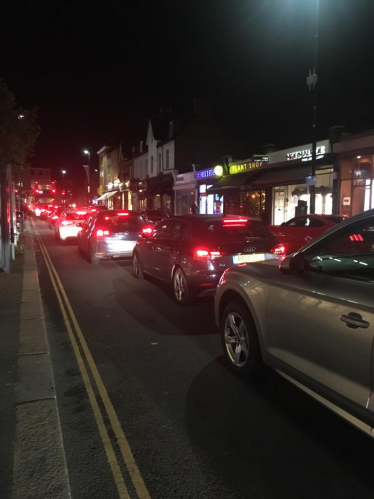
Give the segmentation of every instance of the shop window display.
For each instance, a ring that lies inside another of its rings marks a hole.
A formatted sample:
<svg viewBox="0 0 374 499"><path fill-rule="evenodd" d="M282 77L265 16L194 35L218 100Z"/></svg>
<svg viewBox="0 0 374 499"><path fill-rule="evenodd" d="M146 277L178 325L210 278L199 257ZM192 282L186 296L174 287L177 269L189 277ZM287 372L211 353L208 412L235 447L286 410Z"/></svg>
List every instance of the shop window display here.
<svg viewBox="0 0 374 499"><path fill-rule="evenodd" d="M342 159L340 166L340 213L352 216L374 207L374 178L373 155L359 156L351 158Z"/></svg>

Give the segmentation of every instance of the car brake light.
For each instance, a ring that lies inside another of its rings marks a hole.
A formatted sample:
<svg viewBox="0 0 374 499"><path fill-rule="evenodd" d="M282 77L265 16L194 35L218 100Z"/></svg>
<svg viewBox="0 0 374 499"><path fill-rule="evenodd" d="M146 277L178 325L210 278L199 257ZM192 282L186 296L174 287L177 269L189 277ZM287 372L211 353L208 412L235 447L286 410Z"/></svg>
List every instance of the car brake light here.
<svg viewBox="0 0 374 499"><path fill-rule="evenodd" d="M223 227L245 227L248 221L247 219L237 218L228 218L223 220Z"/></svg>
<svg viewBox="0 0 374 499"><path fill-rule="evenodd" d="M129 216L129 213L127 212L119 212L118 211L117 216Z"/></svg>
<svg viewBox="0 0 374 499"><path fill-rule="evenodd" d="M285 247L282 245L280 244L274 247L274 248L269 251L272 253L278 255L284 255L286 250L285 251Z"/></svg>
<svg viewBox="0 0 374 499"><path fill-rule="evenodd" d="M76 214L81 215L85 215L88 213L85 211L77 211Z"/></svg>
<svg viewBox="0 0 374 499"><path fill-rule="evenodd" d="M352 241L363 241L363 238L361 234L352 234L354 235L350 235L349 238Z"/></svg>
<svg viewBox="0 0 374 499"><path fill-rule="evenodd" d="M67 225L74 224L72 223L74 222L65 220L60 223L65 226Z"/></svg>
<svg viewBox="0 0 374 499"><path fill-rule="evenodd" d="M197 259L205 260L212 259L222 256L221 252L217 250L210 250L203 248L196 248L194 252L194 257Z"/></svg>
<svg viewBox="0 0 374 499"><path fill-rule="evenodd" d="M57 220L59 218L57 217L59 216L56 215L52 216L53 221L54 220Z"/></svg>
<svg viewBox="0 0 374 499"><path fill-rule="evenodd" d="M92 208L91 211L91 212L95 212L98 210L96 208Z"/></svg>
<svg viewBox="0 0 374 499"><path fill-rule="evenodd" d="M152 227L148 226L144 227L143 226L142 233L146 235L151 235L153 232L154 231Z"/></svg>

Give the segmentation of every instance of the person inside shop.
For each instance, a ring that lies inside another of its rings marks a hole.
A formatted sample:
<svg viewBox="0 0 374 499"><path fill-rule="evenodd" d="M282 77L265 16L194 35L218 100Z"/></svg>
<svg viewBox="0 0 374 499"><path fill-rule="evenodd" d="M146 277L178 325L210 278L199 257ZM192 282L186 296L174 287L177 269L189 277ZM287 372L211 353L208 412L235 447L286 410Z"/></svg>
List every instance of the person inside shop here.
<svg viewBox="0 0 374 499"><path fill-rule="evenodd" d="M198 215L199 213L199 208L196 202L196 201L191 205L190 210L193 215Z"/></svg>

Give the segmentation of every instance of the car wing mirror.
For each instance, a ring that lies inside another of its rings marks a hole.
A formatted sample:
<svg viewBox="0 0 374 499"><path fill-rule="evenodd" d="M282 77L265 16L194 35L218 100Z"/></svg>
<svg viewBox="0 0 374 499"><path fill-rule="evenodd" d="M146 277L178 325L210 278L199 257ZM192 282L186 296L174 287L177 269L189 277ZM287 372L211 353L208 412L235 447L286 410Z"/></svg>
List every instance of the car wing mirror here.
<svg viewBox="0 0 374 499"><path fill-rule="evenodd" d="M304 257L302 253L294 253L289 255L280 263L279 268L282 273L286 275L300 275L304 271L305 267L305 262Z"/></svg>

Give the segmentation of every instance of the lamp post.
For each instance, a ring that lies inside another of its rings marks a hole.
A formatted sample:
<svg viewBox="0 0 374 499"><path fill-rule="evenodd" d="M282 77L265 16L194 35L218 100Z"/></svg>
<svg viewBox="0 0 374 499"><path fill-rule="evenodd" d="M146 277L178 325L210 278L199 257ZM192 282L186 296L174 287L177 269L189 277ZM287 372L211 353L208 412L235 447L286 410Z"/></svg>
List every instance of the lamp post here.
<svg viewBox="0 0 374 499"><path fill-rule="evenodd" d="M316 135L317 115L317 100L316 85L318 78L317 73L318 51L318 46L319 28L318 24L319 20L319 0L315 0L316 9L315 14L315 24L314 47L314 62L313 75L311 70L309 70L309 75L307 78L307 83L309 90L313 92L312 101L313 99L312 137L312 161L311 170L310 197L310 213L315 214L315 205L316 163L317 133Z"/></svg>
<svg viewBox="0 0 374 499"><path fill-rule="evenodd" d="M83 165L84 168L86 172L87 178L87 198L88 203L89 205L91 196L90 189L90 151L86 149L82 151L84 152L83 153L88 156L88 165Z"/></svg>

